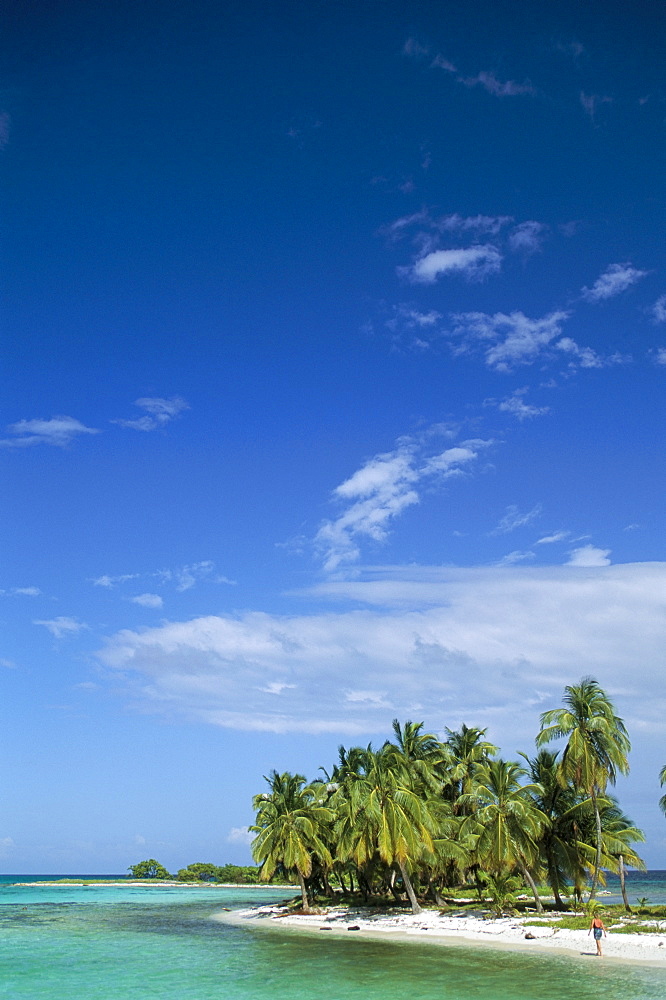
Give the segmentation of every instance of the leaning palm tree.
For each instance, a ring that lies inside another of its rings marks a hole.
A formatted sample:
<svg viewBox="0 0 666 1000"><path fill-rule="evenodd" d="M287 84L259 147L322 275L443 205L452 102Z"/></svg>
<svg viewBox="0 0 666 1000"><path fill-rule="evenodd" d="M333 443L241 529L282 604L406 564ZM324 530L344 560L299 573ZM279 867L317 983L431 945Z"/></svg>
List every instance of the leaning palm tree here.
<svg viewBox="0 0 666 1000"><path fill-rule="evenodd" d="M475 853L479 864L491 873L510 872L517 868L531 889L539 912L543 909L530 867L538 867L538 839L547 819L533 800L543 790L535 783L523 785L519 782L527 773L518 763L496 759L478 767L472 792L461 795L461 804L473 811L462 824L477 834Z"/></svg>
<svg viewBox="0 0 666 1000"><path fill-rule="evenodd" d="M614 785L618 773L625 774L630 771L627 756L631 746L623 720L616 715L613 704L594 678L586 677L581 680L580 684L566 687L563 700L566 707L545 712L541 717L541 730L536 739L537 747L558 738L568 739L560 764L561 781L570 782L591 797L595 816L597 848L589 899L594 898L601 868L602 834L598 796L604 792L609 783Z"/></svg>
<svg viewBox="0 0 666 1000"><path fill-rule="evenodd" d="M313 857L316 857L324 868L330 867L332 860L325 835L333 817L333 811L325 805L321 786L317 783L306 786L304 776L287 772L282 774L273 771L267 779L271 791L254 796L253 805L257 814L255 824L249 829L257 835L251 844L254 860L261 864L260 878L268 881L278 867L297 874L301 891L303 911L310 911L305 880L312 872Z"/></svg>

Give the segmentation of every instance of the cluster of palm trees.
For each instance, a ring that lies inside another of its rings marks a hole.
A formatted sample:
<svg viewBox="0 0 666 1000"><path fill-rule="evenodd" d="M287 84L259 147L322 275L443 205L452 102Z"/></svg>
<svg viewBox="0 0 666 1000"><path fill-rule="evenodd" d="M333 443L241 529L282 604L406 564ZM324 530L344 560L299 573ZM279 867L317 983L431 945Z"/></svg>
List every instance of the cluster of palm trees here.
<svg viewBox="0 0 666 1000"><path fill-rule="evenodd" d="M572 893L580 900L587 885L592 899L606 869L624 875L624 866L645 867L631 845L644 839L606 789L628 770L629 738L606 693L592 677L566 688L562 707L542 714L535 757L521 755L523 763L503 760L483 729L464 726L458 731L447 730L444 741L423 730L423 723L393 721L393 738L379 747L340 747L338 763L322 777L308 783L303 775L271 772L267 791L254 797L255 820L252 850L263 879L269 880L276 871L298 878L305 912L316 894L332 895L332 880L346 893L392 896L401 902L406 893L414 913L420 910L419 898L441 904L448 889L471 882L496 888L518 877L533 894L538 911L542 909L537 884L548 883L560 909ZM560 753L544 746L557 738L566 742Z"/></svg>

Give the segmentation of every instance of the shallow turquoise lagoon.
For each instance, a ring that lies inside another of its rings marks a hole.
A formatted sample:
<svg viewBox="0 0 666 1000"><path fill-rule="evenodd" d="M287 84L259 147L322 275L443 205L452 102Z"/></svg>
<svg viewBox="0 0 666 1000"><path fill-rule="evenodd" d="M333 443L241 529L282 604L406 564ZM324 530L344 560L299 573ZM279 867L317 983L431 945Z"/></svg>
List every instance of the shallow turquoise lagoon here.
<svg viewBox="0 0 666 1000"><path fill-rule="evenodd" d="M0 997L16 1000L147 1000L154 997L163 1000L276 1000L403 1000L549 1000L578 1000L597 997L610 1000L666 1000L666 975L662 970L553 956L527 955L481 949L370 941L288 932L255 930L228 926L210 919L216 911L284 898L285 890L96 888L4 888L0 886Z"/></svg>

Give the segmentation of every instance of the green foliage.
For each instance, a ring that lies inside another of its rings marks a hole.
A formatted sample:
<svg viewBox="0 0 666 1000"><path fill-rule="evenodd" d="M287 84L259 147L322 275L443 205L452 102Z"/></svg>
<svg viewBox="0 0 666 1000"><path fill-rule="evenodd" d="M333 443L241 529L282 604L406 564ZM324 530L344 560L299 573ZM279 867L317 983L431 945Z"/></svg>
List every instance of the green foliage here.
<svg viewBox="0 0 666 1000"><path fill-rule="evenodd" d="M565 688L564 708L543 713L538 745L559 737L567 743L561 754L544 748L532 759L522 754L527 766L496 758L498 748L485 738L485 730L464 725L441 741L421 723L393 721L393 738L379 747L340 747L335 765L310 784L303 775L270 773L267 791L254 797L253 856L261 866L261 880L298 877L304 909L313 898L378 899L405 905L407 896L415 913L421 905L449 906L463 884L493 899L496 913L515 904L515 893L528 885L538 911L542 912L541 888L545 882L558 910L582 909L592 877L591 897L597 884L604 884L605 873L645 867L632 845L645 839L606 789L627 767L628 734L606 694L592 678L584 678L579 685ZM483 871L494 881L479 884L478 872Z"/></svg>
<svg viewBox="0 0 666 1000"><path fill-rule="evenodd" d="M505 872L500 871L495 873L481 872L480 877L485 886L486 895L490 897L491 905L497 917L515 912L516 896L523 887L520 879Z"/></svg>
<svg viewBox="0 0 666 1000"><path fill-rule="evenodd" d="M161 864L154 859L149 859L127 868L132 878L137 879L149 879L170 880L172 876L169 873Z"/></svg>

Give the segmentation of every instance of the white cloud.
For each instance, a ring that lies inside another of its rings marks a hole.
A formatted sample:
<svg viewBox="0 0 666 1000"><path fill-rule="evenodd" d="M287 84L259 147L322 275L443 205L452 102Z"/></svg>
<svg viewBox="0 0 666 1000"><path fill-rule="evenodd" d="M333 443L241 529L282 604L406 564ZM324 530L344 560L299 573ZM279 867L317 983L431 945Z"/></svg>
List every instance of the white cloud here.
<svg viewBox="0 0 666 1000"><path fill-rule="evenodd" d="M177 591L183 592L192 588L196 583L205 578L210 576L214 569L214 563L210 560L204 560L199 562L186 565L176 569L167 569L159 571L154 575L166 582L174 582ZM215 582L233 583L234 582L222 577Z"/></svg>
<svg viewBox="0 0 666 1000"><path fill-rule="evenodd" d="M479 214L475 216L461 216L458 212L433 219L433 226L441 232L451 231L481 233L493 235L497 235L502 228L513 221L513 216L490 216Z"/></svg>
<svg viewBox="0 0 666 1000"><path fill-rule="evenodd" d="M609 557L611 550L598 548L590 544L572 550L567 565L581 568L610 566L611 561Z"/></svg>
<svg viewBox="0 0 666 1000"><path fill-rule="evenodd" d="M460 274L469 279L481 279L500 270L502 256L495 246L488 244L473 247L433 251L420 258L411 266L399 268L398 272L414 283L431 284L436 282L439 277L454 274Z"/></svg>
<svg viewBox="0 0 666 1000"><path fill-rule="evenodd" d="M250 844L254 838L254 834L250 832L249 828L246 826L241 827L234 827L230 829L226 839L228 843Z"/></svg>
<svg viewBox="0 0 666 1000"><path fill-rule="evenodd" d="M561 335L562 324L570 314L561 310L549 314L540 319L530 319L518 310L509 314L497 313L493 315L477 312L454 314L452 318L454 323L453 334L461 339L461 351L469 350L478 345L487 345L485 352L486 365L504 373L521 364L531 364L550 347L555 339Z"/></svg>
<svg viewBox="0 0 666 1000"><path fill-rule="evenodd" d="M144 593L133 597L129 599L136 604L148 608L161 608L163 605L163 600L161 596L153 593Z"/></svg>
<svg viewBox="0 0 666 1000"><path fill-rule="evenodd" d="M514 550L503 557L498 561L496 565L501 566L511 566L534 559L535 557L533 552L528 550Z"/></svg>
<svg viewBox="0 0 666 1000"><path fill-rule="evenodd" d="M488 405L492 404L496 405L499 411L509 413L515 417L521 422L526 419L530 419L550 412L550 407L546 406L542 407L538 407L525 402L524 397L528 389L525 387L516 390L509 396L498 402L491 400L485 401Z"/></svg>
<svg viewBox="0 0 666 1000"><path fill-rule="evenodd" d="M496 527L490 534L493 535L501 535L509 533L528 524L536 518L542 513L542 505L538 504L527 512L521 513L516 505L512 505L508 506L504 515Z"/></svg>
<svg viewBox="0 0 666 1000"><path fill-rule="evenodd" d="M257 688L262 692L270 694L279 695L285 690L291 689L295 689L296 685L283 682L277 682L273 681L262 687Z"/></svg>
<svg viewBox="0 0 666 1000"><path fill-rule="evenodd" d="M118 584L121 583L138 578L139 574L135 573L133 574L124 574L115 576L107 575L106 574L92 580L93 585L108 588L112 588Z"/></svg>
<svg viewBox="0 0 666 1000"><path fill-rule="evenodd" d="M646 275L649 272L634 268L630 262L609 265L596 281L591 288L583 287L581 296L587 301L593 303L606 300L619 294L629 288Z"/></svg>
<svg viewBox="0 0 666 1000"><path fill-rule="evenodd" d="M188 403L180 397L175 396L170 398L150 397L143 397L136 400L135 405L146 411L146 415L135 419L116 419L111 422L123 427L149 432L164 426L177 416L189 408Z"/></svg>
<svg viewBox="0 0 666 1000"><path fill-rule="evenodd" d="M528 80L521 84L511 80L505 81L500 81L493 72L481 71L474 77L458 77L458 81L468 87L481 86L489 93L498 97L517 96L530 94L531 95L536 93L535 89Z"/></svg>
<svg viewBox="0 0 666 1000"><path fill-rule="evenodd" d="M8 589L0 589L0 595L5 596L22 596L35 597L41 595L41 591L39 588L32 586L27 587L15 587Z"/></svg>
<svg viewBox="0 0 666 1000"><path fill-rule="evenodd" d="M348 502L348 506L336 519L323 521L315 537L315 547L321 553L326 572L336 571L341 565L355 562L360 556L359 541L364 538L379 542L386 541L391 521L409 507L419 503L418 484L425 479L443 480L462 473L465 467L478 456L479 450L491 443L477 440L465 442L440 452L434 451L432 439L427 435L420 438L402 438L394 451L377 455L369 460L348 479L334 490L334 500Z"/></svg>
<svg viewBox="0 0 666 1000"><path fill-rule="evenodd" d="M537 540L536 544L553 544L568 539L571 533L568 531L559 531L542 537Z"/></svg>
<svg viewBox="0 0 666 1000"><path fill-rule="evenodd" d="M540 250L547 231L547 226L535 220L530 220L519 224L509 234L508 241L510 249L515 252L532 253L536 252Z"/></svg>
<svg viewBox="0 0 666 1000"><path fill-rule="evenodd" d="M666 348L658 348L654 355L656 363L662 365L666 365Z"/></svg>
<svg viewBox="0 0 666 1000"><path fill-rule="evenodd" d="M658 298L652 307L650 311L652 318L655 323L659 323L666 322L666 294Z"/></svg>
<svg viewBox="0 0 666 1000"><path fill-rule="evenodd" d="M22 420L8 426L8 432L15 437L0 439L0 446L9 447L26 447L41 444L47 444L64 448L80 434L97 434L101 432L97 429L89 428L73 417L63 415L53 417L49 419L40 419Z"/></svg>
<svg viewBox="0 0 666 1000"><path fill-rule="evenodd" d="M474 569L411 566L368 570L362 579L325 582L308 592L308 597L343 601L343 610L329 607L317 614L280 616L253 612L234 617L212 616L141 630L125 630L111 636L99 656L117 688L118 674L131 685L127 695L137 709L161 712L232 729L311 733L356 734L364 740L372 733L386 733L391 717L410 717L415 704L431 730L465 723L487 726L508 755L529 747L538 726L538 711L559 705L563 686L592 673L611 694L623 690L621 714L652 721L665 736L666 694L663 667L665 562L609 566L489 567ZM263 689L287 676L296 685L286 701ZM640 677L630 670L640 662Z"/></svg>
<svg viewBox="0 0 666 1000"><path fill-rule="evenodd" d="M34 620L33 624L42 626L48 629L54 637L59 639L69 635L74 635L84 630L87 630L89 626L72 617L60 616L50 620Z"/></svg>
<svg viewBox="0 0 666 1000"><path fill-rule="evenodd" d="M0 667L7 669L16 669L16 664L14 661L4 658L0 658Z"/></svg>

